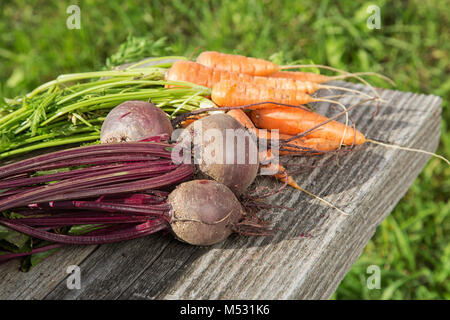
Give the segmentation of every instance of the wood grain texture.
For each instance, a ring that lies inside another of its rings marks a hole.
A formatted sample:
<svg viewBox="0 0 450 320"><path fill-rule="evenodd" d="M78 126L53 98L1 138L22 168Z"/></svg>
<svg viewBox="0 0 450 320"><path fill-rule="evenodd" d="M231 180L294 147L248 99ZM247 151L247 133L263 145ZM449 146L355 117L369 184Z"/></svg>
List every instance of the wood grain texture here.
<svg viewBox="0 0 450 320"><path fill-rule="evenodd" d="M346 154L289 160L288 168L292 171L303 169L294 176L301 186L333 203L351 215L345 216L296 190L285 189L269 199L272 204L293 208L293 210L273 209L268 212L268 218L276 229L272 237L248 237L235 234L222 243L209 247L196 247L178 242L169 234L159 234L126 242L85 248L65 248L27 274L17 272L17 261L0 266L0 299L214 299L328 299L358 257L378 226L401 198L427 162L430 156L368 144ZM390 102L379 107L378 114L373 119L374 103L368 103L351 111L351 117L356 123L357 128L369 138L432 151L436 149L440 133L440 97L386 90L379 90L382 98ZM81 290L67 290L65 265L77 264L81 267L82 285ZM340 111L326 103L314 104L317 111L329 117ZM266 187L270 190L281 185L268 177L259 177L254 187ZM335 83L371 93L368 87L342 82ZM358 101L359 97L348 96L339 100L348 106ZM320 95L335 94L328 91Z"/></svg>

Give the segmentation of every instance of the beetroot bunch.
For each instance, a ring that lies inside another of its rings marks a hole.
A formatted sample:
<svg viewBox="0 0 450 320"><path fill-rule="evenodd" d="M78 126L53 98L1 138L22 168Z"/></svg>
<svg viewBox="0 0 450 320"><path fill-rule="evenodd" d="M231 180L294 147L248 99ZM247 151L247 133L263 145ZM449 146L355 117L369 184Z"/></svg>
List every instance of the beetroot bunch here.
<svg viewBox="0 0 450 320"><path fill-rule="evenodd" d="M210 161L197 166L188 162L179 163L173 160L174 149L182 154L187 150L178 148L181 142L169 143L168 137L172 130L165 115L152 104L139 101L123 104L114 109L102 129L109 141L127 141L92 145L59 151L38 156L0 167L0 211L4 212L0 220L1 225L49 244L24 253L9 253L0 255L0 261L52 249L65 244L100 244L127 240L145 236L163 230L171 231L179 240L195 245L210 245L225 240L233 231L258 229L258 225L250 221L237 197L251 184L257 173L259 163L215 163ZM214 128L224 133L228 129L244 129L230 116L223 114L201 118L203 128ZM92 226L79 235L67 232L68 228L75 226ZM210 149L212 141L200 140L200 144L192 147ZM202 133L192 127L185 131L187 135L197 136ZM247 144L254 146L254 142L247 139Z"/></svg>

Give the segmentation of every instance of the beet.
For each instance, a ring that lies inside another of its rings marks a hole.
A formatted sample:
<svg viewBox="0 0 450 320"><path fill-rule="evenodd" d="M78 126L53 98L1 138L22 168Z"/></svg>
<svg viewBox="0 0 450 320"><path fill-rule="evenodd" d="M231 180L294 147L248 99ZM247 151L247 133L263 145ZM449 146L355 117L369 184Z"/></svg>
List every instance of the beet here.
<svg viewBox="0 0 450 320"><path fill-rule="evenodd" d="M229 188L213 180L194 180L179 184L167 197L158 195L159 191L152 191L148 194L126 194L83 200L62 200L30 205L24 218L18 219L11 219L0 217L0 224L17 231L39 239L62 244L101 244L128 240L149 235L162 230L171 230L179 240L193 245L210 245L223 241L238 228L238 224L244 220L245 214L240 202ZM81 224L106 224L112 226L85 235L73 235L50 232L48 229ZM0 256L0 261L7 260L15 257L15 255Z"/></svg>
<svg viewBox="0 0 450 320"><path fill-rule="evenodd" d="M185 146L187 142L192 142L195 160L201 175L199 176L204 178L209 177L227 186L238 196L245 192L253 182L258 172L259 166L257 145L253 138L248 132L237 120L226 114L214 114L195 121L187 127L185 131L178 137L178 142ZM236 138L232 140L226 138L228 133L228 137L235 135ZM245 139L239 143L237 139ZM228 159L231 155L235 155L232 159Z"/></svg>
<svg viewBox="0 0 450 320"><path fill-rule="evenodd" d="M140 101L128 101L114 108L108 115L102 127L101 140L106 143L54 152L0 167L0 188L4 191L0 196L0 211L18 209L25 217L18 220L0 216L0 224L35 238L61 244L100 244L128 240L148 235L163 230L171 230L179 240L194 245L211 245L222 241L235 231L239 232L244 228L257 229L255 223L245 224L246 218L244 210L236 196L242 194L256 177L259 166L256 143L241 124L226 114L216 114L197 120L182 135L194 139L194 151L201 150L201 162L197 165L203 175L215 180L195 180L177 184L193 176L194 168L192 164L174 163L173 152L177 144L161 142L163 136L171 135L173 130L167 115L153 104ZM79 235L64 234L54 231L62 227L82 224L102 225L101 229ZM0 256L0 262L22 255L12 254ZM156 189L177 186L170 194ZM35 175L38 171L55 169L42 175ZM112 142L137 141L142 142L113 143Z"/></svg>
<svg viewBox="0 0 450 320"><path fill-rule="evenodd" d="M212 180L193 180L179 185L172 191L167 200L172 206L170 213L171 218L170 223L172 231L178 239L184 242L195 245L211 245L223 241L233 232L233 227L244 217L244 211L239 201L230 189L224 185Z"/></svg>
<svg viewBox="0 0 450 320"><path fill-rule="evenodd" d="M102 143L113 143L131 141L139 141L149 137L165 134L171 135L173 130L172 126L168 117L160 108L156 107L153 103L141 101L126 101L110 111L102 125L100 139Z"/></svg>

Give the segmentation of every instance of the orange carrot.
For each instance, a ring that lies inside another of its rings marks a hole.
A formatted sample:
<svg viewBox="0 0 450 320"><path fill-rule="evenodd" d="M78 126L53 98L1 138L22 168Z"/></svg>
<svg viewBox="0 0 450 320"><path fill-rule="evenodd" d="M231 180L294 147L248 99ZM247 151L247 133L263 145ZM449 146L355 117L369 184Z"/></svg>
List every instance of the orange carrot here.
<svg viewBox="0 0 450 320"><path fill-rule="evenodd" d="M253 104L266 101L268 102L281 103L293 105L300 105L310 103L316 100L306 93L291 89L284 90L271 87L266 87L259 85L255 85L233 81L225 80L227 81L222 81L213 86L211 94L211 100L219 106L226 106L230 107ZM251 109L255 109L276 106L276 105L268 103L263 105L251 107Z"/></svg>
<svg viewBox="0 0 450 320"><path fill-rule="evenodd" d="M205 116L204 114L198 114L200 115L196 115L190 116L181 122L180 125L181 128L185 128L195 121Z"/></svg>
<svg viewBox="0 0 450 320"><path fill-rule="evenodd" d="M424 150L407 147L389 143L385 143L371 139L365 138L363 134L332 119L344 114L347 110L329 119L323 116L307 110L293 108L279 107L275 108L258 109L250 112L250 117L255 125L261 128L269 130L279 129L279 138L285 140L296 138L290 141L280 141L282 146L287 150L287 154L305 154L301 150L294 147L304 147L323 152L337 149L342 142L348 145L357 145L365 143L371 143L390 148L426 154L436 157L444 161L450 165L450 161L443 156ZM310 131L301 137L296 137L307 131ZM357 105L351 106L356 108Z"/></svg>
<svg viewBox="0 0 450 320"><path fill-rule="evenodd" d="M310 95L294 89L278 89L271 87L267 87L250 83L243 83L238 81L228 80L223 80L212 87L211 97L213 102L220 106L234 107L253 104L257 103L268 102L268 103L250 107L249 109L256 109L279 106L277 103L282 104L297 105L297 106L313 102L323 101L326 102L335 103L346 109L343 105L338 102L326 99L314 98Z"/></svg>
<svg viewBox="0 0 450 320"><path fill-rule="evenodd" d="M299 186L293 178L289 175L284 167L278 163L273 163L273 155L270 149L266 151L259 151L259 160L262 165L260 166L264 167L272 172L275 172L274 177L290 186L299 190L322 202L335 209L344 215L348 215L346 213L324 199L310 192ZM238 109L234 109L236 110L231 110L227 113L238 121L245 127L254 132L258 132L258 130L253 123L242 110ZM270 162L267 164L265 163Z"/></svg>
<svg viewBox="0 0 450 320"><path fill-rule="evenodd" d="M213 85L223 80L250 81L252 77L249 75L213 69L191 61L183 60L179 60L174 63L167 73L166 80L172 80L185 81L211 88L213 87Z"/></svg>
<svg viewBox="0 0 450 320"><path fill-rule="evenodd" d="M201 64L216 69L259 76L264 76L278 71L279 69L278 65L262 59L247 57L240 55L227 54L213 51L205 51L198 56L196 61Z"/></svg>
<svg viewBox="0 0 450 320"><path fill-rule="evenodd" d="M295 79L278 78L254 76L246 74L212 68L193 62L185 60L181 60L174 63L166 76L166 80L172 80L185 81L212 88L220 82L223 81L232 81L240 83L245 83L253 85L258 85L280 89L293 90L304 93L311 94L320 89L336 89L344 91L353 92L370 97L370 96L360 91L348 88L318 84L313 82L294 80Z"/></svg>
<svg viewBox="0 0 450 320"><path fill-rule="evenodd" d="M274 176L279 180L286 183L286 178L287 180L287 184L303 192L333 208L339 212L343 215L348 215L347 213L338 208L334 205L326 200L299 186L295 181L290 175L287 175L286 169L282 166L278 164L270 164L265 168L272 170L274 171L272 172L277 172ZM267 159L270 159L271 155L270 150L267 154Z"/></svg>
<svg viewBox="0 0 450 320"><path fill-rule="evenodd" d="M261 164L261 166L267 170L270 170L271 172L275 172L274 177L279 180L286 183L286 179L287 180L287 184L294 188L302 190L301 189L300 187L296 182L287 172L286 168L280 164L276 163L269 162L272 159L273 157L271 150L260 151L259 158L260 162L265 163L270 163L266 164Z"/></svg>
<svg viewBox="0 0 450 320"><path fill-rule="evenodd" d="M295 108L277 107L272 108L265 108L251 111L250 117L253 122L258 128L269 129L269 130L278 129L281 134L286 134L294 136L306 131L328 120L328 118L312 111ZM358 131L339 122L333 120L308 133L305 137L323 139L323 143L335 143L337 149L341 142L346 145L361 144L366 142L364 135Z"/></svg>
<svg viewBox="0 0 450 320"><path fill-rule="evenodd" d="M279 78L286 78L296 80L312 82L317 83L322 83L327 82L333 80L333 77L330 77L323 75L315 73L306 72L294 71L280 71L268 75L268 77Z"/></svg>
<svg viewBox="0 0 450 320"><path fill-rule="evenodd" d="M346 110L345 106L336 101L320 98L314 98L305 93L294 90L284 90L227 80L228 81L222 81L213 87L211 95L211 99L219 106L226 107L236 107L245 105L258 104L247 108L252 110L280 108L280 104L296 105L299 106L311 102L320 101L329 102L337 104ZM336 138L340 136L340 141L337 148L344 144L348 145L353 144L353 137L356 131L347 126L348 122L348 114L346 114L346 125L340 123L335 121L329 123L315 131L313 135L308 137L320 138L324 138L326 143L335 143ZM286 120L297 124L288 132L279 132L287 134L296 135L328 119L304 108L283 108L289 110L295 109L299 111L293 113ZM271 117L271 127L266 127L258 125L256 121L252 118L257 127L265 129L285 129L285 115L278 117ZM317 131L324 132L332 131L335 134L328 137L329 133L325 136L321 135L317 135ZM363 134L356 135L355 143L358 144ZM308 120L305 122L301 115L306 114ZM298 130L302 125L307 128L304 130ZM290 119L294 116L294 120Z"/></svg>
<svg viewBox="0 0 450 320"><path fill-rule="evenodd" d="M321 153L335 150L339 148L339 143L322 138L310 137L309 136L297 138L286 143L283 141L290 139L295 136L286 134L278 133L279 145L281 149L279 152L280 155L292 155L319 154ZM272 140L272 131L262 131L258 127L254 131L257 137L262 139Z"/></svg>
<svg viewBox="0 0 450 320"><path fill-rule="evenodd" d="M369 95L363 92L353 89L342 87L327 85L323 85L315 82L309 81L292 79L288 78L267 76L267 77L252 76L252 79L247 83L272 87L279 89L290 89L306 93L311 94L318 90L323 89L336 89L338 90L356 93L370 97Z"/></svg>
<svg viewBox="0 0 450 320"><path fill-rule="evenodd" d="M308 154L313 155L331 151L339 149L339 140L337 144L336 141L331 141L323 138L304 137L298 138L288 142L288 143L280 143L282 150L279 151L280 155L301 155ZM286 140L295 137L292 135L279 134L279 138Z"/></svg>
<svg viewBox="0 0 450 320"><path fill-rule="evenodd" d="M314 82L321 83L333 80L344 79L351 77L356 79L369 86L371 85L359 76L364 75L368 75L380 77L394 85L395 85L392 80L380 74L373 72L367 72L351 73L325 65L288 65L280 66L269 61L260 59L251 58L239 55L226 54L218 52L207 51L200 54L197 59L197 62L204 65L218 70L231 71L247 74L254 76L270 76L276 73L276 77L287 78L292 78L294 75L294 79L310 81ZM306 78L304 73L295 74L277 73L284 69L304 68L306 67L313 67L326 69L340 73L342 75L330 77L318 75L306 74L309 78Z"/></svg>
<svg viewBox="0 0 450 320"><path fill-rule="evenodd" d="M287 145L281 146L286 150L282 150L278 153L281 155L298 155L302 153L317 153L335 150L340 146L332 142L322 138L308 137L304 137L298 138L288 142ZM262 131L255 127L254 123L250 119L241 109L235 109L227 112L227 114L231 116L237 120L248 130L258 138L270 140L272 137L271 131L266 130ZM278 133L278 139L285 140L292 138L293 135Z"/></svg>

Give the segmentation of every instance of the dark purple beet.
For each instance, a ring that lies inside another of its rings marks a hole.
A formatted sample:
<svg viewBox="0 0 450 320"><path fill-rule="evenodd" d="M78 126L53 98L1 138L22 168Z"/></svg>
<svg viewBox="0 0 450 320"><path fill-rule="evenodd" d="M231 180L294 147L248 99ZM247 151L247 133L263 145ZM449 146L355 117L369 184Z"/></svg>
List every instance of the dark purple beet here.
<svg viewBox="0 0 450 320"><path fill-rule="evenodd" d="M166 134L171 135L173 130L172 126L168 117L163 111L152 103L141 101L127 101L113 108L108 114L102 126L100 139L102 143L110 143L132 141L139 141L146 138L162 134Z"/></svg>
<svg viewBox="0 0 450 320"><path fill-rule="evenodd" d="M221 242L237 229L238 224L244 220L245 213L239 201L231 190L224 185L212 180L194 180L179 184L168 196L166 200L160 203L139 205L122 203L130 197L118 199L114 202L108 202L101 198L94 200L54 201L38 205L46 212L45 216L38 210L35 216L29 215L21 219L11 219L0 217L0 224L20 232L39 239L66 244L100 244L127 240L148 235L163 230L171 229L178 239L189 244L206 246ZM59 227L80 224L116 224L121 229L94 236L90 234L78 236L54 233L46 230ZM141 200L145 198L145 194L141 194ZM61 212L62 208L70 211Z"/></svg>
<svg viewBox="0 0 450 320"><path fill-rule="evenodd" d="M212 180L194 180L179 184L175 190L169 194L167 201L172 205L170 225L173 232L179 240L194 245L211 245L223 241L233 232L233 228L244 218L244 211L239 201L234 194L229 188L222 184Z"/></svg>
<svg viewBox="0 0 450 320"><path fill-rule="evenodd" d="M198 164L199 171L205 176L213 179L227 186L238 196L244 193L253 182L258 172L259 166L257 145L251 136L243 126L232 117L226 114L214 114L195 121L187 127L185 131L179 137L178 142L185 146L186 141L193 142L193 152ZM234 135L236 139L228 139ZM233 155L233 159L227 159Z"/></svg>

